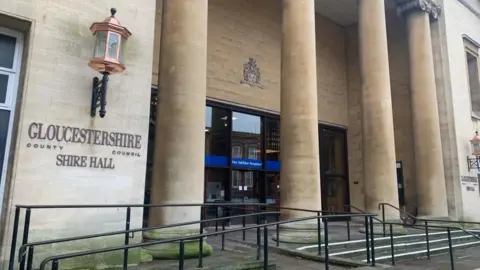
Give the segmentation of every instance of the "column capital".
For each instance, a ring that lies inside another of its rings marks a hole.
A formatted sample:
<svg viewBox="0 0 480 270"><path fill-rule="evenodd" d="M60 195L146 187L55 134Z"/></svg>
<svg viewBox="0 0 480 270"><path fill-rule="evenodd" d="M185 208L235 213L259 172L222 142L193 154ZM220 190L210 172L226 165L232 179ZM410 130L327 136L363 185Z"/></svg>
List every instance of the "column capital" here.
<svg viewBox="0 0 480 270"><path fill-rule="evenodd" d="M434 0L395 0L397 7L397 12L399 16L404 16L411 12L419 11L428 13L432 20L436 20L440 15L443 9L441 5L435 3Z"/></svg>

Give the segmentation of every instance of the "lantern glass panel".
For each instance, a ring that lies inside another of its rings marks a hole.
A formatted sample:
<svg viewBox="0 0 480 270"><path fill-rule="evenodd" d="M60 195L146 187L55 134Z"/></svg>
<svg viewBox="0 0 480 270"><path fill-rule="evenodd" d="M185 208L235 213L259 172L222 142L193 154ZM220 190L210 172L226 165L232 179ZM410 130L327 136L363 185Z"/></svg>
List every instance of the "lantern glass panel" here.
<svg viewBox="0 0 480 270"><path fill-rule="evenodd" d="M480 155L480 141L472 141L471 144L472 144L472 148L474 155Z"/></svg>
<svg viewBox="0 0 480 270"><path fill-rule="evenodd" d="M94 53L93 57L96 58L104 58L105 56L106 42L107 36L106 32L97 32L95 35L96 38L95 43Z"/></svg>
<svg viewBox="0 0 480 270"><path fill-rule="evenodd" d="M126 63L125 62L125 57L126 43L126 39L122 37L121 39L120 48L119 62L122 64Z"/></svg>
<svg viewBox="0 0 480 270"><path fill-rule="evenodd" d="M118 52L120 44L120 35L116 33L111 32L109 33L108 46L108 58L118 60Z"/></svg>

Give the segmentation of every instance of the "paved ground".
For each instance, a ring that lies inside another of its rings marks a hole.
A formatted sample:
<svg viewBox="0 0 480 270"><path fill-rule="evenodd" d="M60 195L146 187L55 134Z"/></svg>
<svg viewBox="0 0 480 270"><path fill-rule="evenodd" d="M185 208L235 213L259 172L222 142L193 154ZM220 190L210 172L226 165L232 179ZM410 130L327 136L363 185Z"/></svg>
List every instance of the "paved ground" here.
<svg viewBox="0 0 480 270"><path fill-rule="evenodd" d="M257 260L257 252L256 248L236 242L228 241L225 242L225 250L222 251L220 237L212 237L208 239L208 243L212 245L214 249L213 255L208 257L203 258L203 269L216 269L219 267L223 267L220 269L236 269L237 266L243 264L249 264L261 266L263 265L263 250L259 260ZM270 250L268 254L269 262L275 264L277 269L285 270L298 269L326 269L323 263L311 261L279 254ZM156 261L154 262L135 267L129 267L129 269L136 270L157 270L178 269L179 266L178 261ZM190 260L186 260L184 265L186 270L194 269L198 269L198 259L192 259ZM348 269L348 268L337 266L330 266L329 269L334 270L339 270Z"/></svg>

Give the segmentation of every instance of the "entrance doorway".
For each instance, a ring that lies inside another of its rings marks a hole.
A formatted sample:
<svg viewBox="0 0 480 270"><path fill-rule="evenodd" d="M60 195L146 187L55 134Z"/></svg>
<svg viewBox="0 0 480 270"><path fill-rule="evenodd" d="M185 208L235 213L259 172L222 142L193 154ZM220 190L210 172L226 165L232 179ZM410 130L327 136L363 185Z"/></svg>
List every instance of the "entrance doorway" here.
<svg viewBox="0 0 480 270"><path fill-rule="evenodd" d="M345 212L345 206L349 204L348 168L347 159L346 136L346 131L342 129L332 127L320 126L319 130L320 144L320 162L321 180L322 202L322 211L333 213L331 214Z"/></svg>
<svg viewBox="0 0 480 270"><path fill-rule="evenodd" d="M280 173L278 172L266 172L265 181L265 191L263 196L263 202L269 205L275 206L278 207L280 206ZM268 216L267 219L269 222L273 222L277 220L275 216ZM274 208L270 208L269 211L278 211Z"/></svg>

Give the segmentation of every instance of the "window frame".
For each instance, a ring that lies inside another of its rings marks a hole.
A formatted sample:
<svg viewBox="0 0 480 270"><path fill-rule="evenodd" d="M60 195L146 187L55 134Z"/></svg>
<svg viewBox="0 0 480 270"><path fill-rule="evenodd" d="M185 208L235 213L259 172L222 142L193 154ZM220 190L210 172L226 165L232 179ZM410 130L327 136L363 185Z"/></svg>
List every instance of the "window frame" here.
<svg viewBox="0 0 480 270"><path fill-rule="evenodd" d="M480 78L480 58L479 56L480 44L479 44L469 37L464 35L463 37L464 53L466 73L466 76L469 93L469 102L471 119L472 118L479 120L480 120L480 114L478 114L474 111L473 104L473 99L472 90L470 86L470 80L471 80L469 72L468 57L467 55L469 54L476 59L477 68L478 78ZM478 81L479 85L480 85L480 80ZM480 91L480 87L478 90Z"/></svg>
<svg viewBox="0 0 480 270"><path fill-rule="evenodd" d="M4 27L0 26L0 34L10 36L16 38L13 65L11 69L3 67L0 67L0 74L8 74L9 77L7 87L5 103L0 103L0 110L10 111L7 135L5 143L5 151L3 159L2 169L0 171L0 201L3 201L4 198L5 184L7 180L8 168L10 152L12 145L12 132L13 130L16 102L19 90L20 75L22 64L22 56L24 48L24 34L20 32ZM0 207L0 214L2 214L2 210Z"/></svg>

